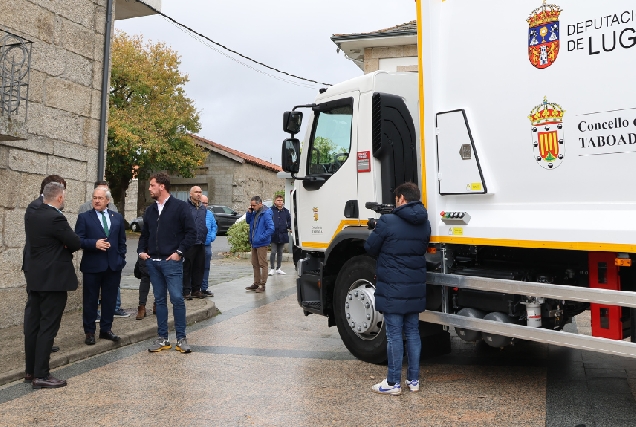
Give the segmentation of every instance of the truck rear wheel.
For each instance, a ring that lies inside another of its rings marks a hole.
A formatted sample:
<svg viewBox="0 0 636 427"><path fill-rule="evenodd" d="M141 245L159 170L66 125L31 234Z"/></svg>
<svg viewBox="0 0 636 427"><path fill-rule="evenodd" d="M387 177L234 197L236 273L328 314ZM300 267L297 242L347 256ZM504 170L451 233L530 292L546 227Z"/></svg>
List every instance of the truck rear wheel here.
<svg viewBox="0 0 636 427"><path fill-rule="evenodd" d="M335 284L333 305L336 324L340 336L348 350L356 357L366 362L378 364L386 362L387 358L387 339L382 315L375 310L375 277L376 261L369 256L361 255L352 258L345 263L338 275Z"/></svg>

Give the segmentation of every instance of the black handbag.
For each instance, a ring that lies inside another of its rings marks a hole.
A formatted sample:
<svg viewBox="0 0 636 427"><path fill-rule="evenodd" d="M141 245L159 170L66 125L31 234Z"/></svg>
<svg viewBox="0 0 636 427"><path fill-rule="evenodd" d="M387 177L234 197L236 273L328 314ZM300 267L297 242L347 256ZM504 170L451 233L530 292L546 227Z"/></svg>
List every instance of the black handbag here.
<svg viewBox="0 0 636 427"><path fill-rule="evenodd" d="M142 274L140 268L140 259L137 259L134 269L134 277L138 279L140 279L142 278Z"/></svg>

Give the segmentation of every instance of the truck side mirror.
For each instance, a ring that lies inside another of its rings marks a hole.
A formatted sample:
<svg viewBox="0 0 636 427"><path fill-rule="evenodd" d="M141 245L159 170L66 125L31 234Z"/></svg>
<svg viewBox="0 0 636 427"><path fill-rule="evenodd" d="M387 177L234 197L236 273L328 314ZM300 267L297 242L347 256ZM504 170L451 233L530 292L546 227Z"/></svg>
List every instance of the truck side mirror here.
<svg viewBox="0 0 636 427"><path fill-rule="evenodd" d="M302 112L298 111L293 111L291 112L285 112L283 116L283 127L284 131L293 135L297 134L300 132L303 116Z"/></svg>
<svg viewBox="0 0 636 427"><path fill-rule="evenodd" d="M282 169L286 172L294 174L299 172L300 162L300 143L298 139L294 138L288 138L283 141L282 148L282 158L281 156Z"/></svg>

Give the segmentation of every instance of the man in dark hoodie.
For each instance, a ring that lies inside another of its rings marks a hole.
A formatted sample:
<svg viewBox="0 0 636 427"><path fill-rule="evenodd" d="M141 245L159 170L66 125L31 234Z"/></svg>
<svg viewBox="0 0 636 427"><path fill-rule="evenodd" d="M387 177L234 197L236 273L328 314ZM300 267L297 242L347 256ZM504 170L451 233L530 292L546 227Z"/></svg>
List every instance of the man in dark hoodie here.
<svg viewBox="0 0 636 427"><path fill-rule="evenodd" d="M416 184L408 182L396 187L396 207L392 214L383 215L378 221L375 228L365 243L365 250L377 259L375 299L377 311L383 313L387 337L388 377L371 388L374 392L393 395L401 395L401 373L404 353L403 332L406 339L406 351L408 359L408 367L406 384L412 392L419 391L419 364L421 348L421 342L419 334L419 313L426 309L426 255L431 230L427 212L420 200L420 191Z"/></svg>

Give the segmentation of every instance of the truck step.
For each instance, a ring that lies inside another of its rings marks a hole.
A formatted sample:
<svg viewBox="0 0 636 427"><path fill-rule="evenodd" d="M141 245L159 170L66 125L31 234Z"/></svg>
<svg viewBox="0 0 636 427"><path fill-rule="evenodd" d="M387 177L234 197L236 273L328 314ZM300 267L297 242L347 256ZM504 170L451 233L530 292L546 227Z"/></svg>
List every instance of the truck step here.
<svg viewBox="0 0 636 427"><path fill-rule="evenodd" d="M303 301L302 303L302 307L308 309L313 310L311 311L318 310L318 312L321 308L321 302L319 301Z"/></svg>

